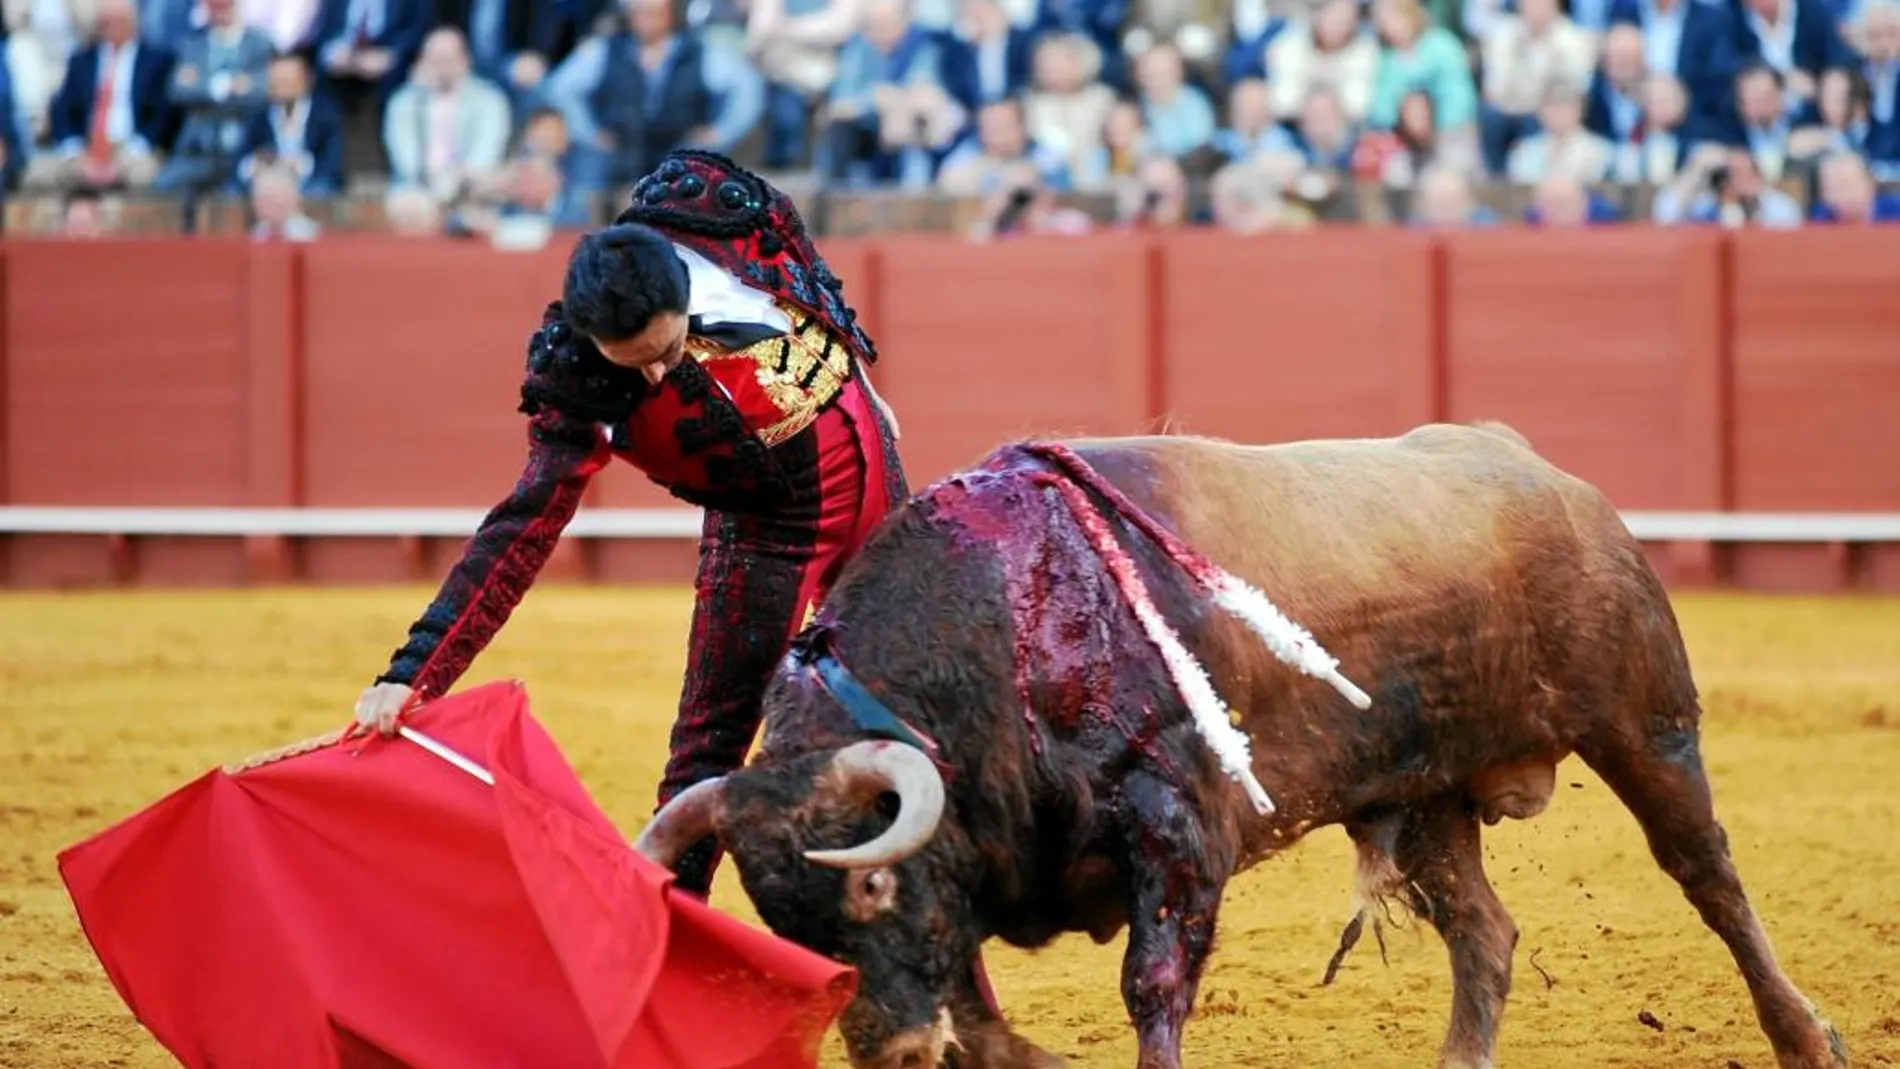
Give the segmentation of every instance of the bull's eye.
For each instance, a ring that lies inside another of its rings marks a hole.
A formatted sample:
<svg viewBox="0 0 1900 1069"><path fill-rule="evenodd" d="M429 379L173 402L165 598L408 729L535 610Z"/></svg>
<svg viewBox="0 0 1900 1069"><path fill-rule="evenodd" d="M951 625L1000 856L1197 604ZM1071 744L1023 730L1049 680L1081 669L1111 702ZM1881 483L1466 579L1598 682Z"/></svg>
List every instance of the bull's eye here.
<svg viewBox="0 0 1900 1069"><path fill-rule="evenodd" d="M860 923L867 923L892 910L896 906L897 875L888 868L855 871L849 874L845 883L844 911L847 917Z"/></svg>

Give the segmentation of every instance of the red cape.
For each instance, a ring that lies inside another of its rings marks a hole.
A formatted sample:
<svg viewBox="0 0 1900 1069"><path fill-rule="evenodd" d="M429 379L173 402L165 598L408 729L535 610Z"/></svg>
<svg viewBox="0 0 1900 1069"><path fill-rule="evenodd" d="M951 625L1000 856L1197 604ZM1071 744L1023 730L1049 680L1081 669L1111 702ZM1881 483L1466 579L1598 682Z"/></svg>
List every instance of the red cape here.
<svg viewBox="0 0 1900 1069"><path fill-rule="evenodd" d="M568 1069L811 1069L825 1030L855 990L855 971L720 913L671 887L671 875L633 852L529 713L521 686L498 682L419 707L407 723L487 768L492 787L405 739L334 740L239 771L216 770L59 856L59 866L89 940L122 998L157 1039L189 1069L267 1065L275 1069L494 1069L547 1066Z"/></svg>

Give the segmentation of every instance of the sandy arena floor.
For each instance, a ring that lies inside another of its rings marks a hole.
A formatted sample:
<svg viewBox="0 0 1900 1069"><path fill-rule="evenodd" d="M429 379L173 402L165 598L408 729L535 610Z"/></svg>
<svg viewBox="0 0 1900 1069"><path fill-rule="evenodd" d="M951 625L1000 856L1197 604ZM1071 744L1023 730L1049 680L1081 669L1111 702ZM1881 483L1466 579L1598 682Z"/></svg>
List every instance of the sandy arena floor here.
<svg viewBox="0 0 1900 1069"><path fill-rule="evenodd" d="M82 938L54 866L54 853L221 762L337 727L427 596L420 590L0 596L0 1066L28 1069L155 1068L173 1064L119 1003ZM1695 596L1678 601L1707 705L1705 752L1741 873L1792 976L1844 1032L1855 1065L1900 1065L1900 600L1804 601ZM1560 796L1543 818L1490 831L1491 874L1522 929L1514 1000L1505 1019L1499 1064L1512 1067L1766 1068L1773 1063L1731 959L1651 861L1636 824L1575 760L1560 769ZM1448 1008L1449 978L1441 943L1418 926L1393 938L1388 968L1367 939L1331 989L1316 986L1345 912L1351 856L1343 834L1328 828L1283 858L1238 879L1227 899L1217 953L1186 1043L1189 1064L1200 1069L1345 1064L1367 1069L1432 1065ZM537 711L603 805L630 834L647 814L676 694L688 606L684 592L545 589L532 596L466 682L514 676L528 680ZM1039 955L992 950L992 971L1004 1005L1027 1034L1089 1069L1132 1066L1134 1045L1117 992L1119 949L1074 937ZM714 902L753 916L729 876Z"/></svg>

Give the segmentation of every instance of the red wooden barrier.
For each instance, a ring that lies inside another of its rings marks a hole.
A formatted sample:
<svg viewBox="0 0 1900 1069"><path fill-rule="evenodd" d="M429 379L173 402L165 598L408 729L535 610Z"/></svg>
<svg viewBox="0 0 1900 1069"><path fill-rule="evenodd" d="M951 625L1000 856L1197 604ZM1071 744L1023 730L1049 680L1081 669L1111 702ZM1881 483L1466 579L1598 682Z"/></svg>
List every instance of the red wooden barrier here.
<svg viewBox="0 0 1900 1069"><path fill-rule="evenodd" d="M1734 235L1638 228L1571 232L1338 231L1245 239L1211 233L977 244L923 236L827 243L825 251L884 355L873 374L903 419L902 451L918 488L1018 435L1174 430L1252 440L1392 434L1433 419L1503 419L1626 509L1900 511L1900 424L1890 420L1900 388L1900 233L1871 230ZM297 248L228 241L9 242L0 247L0 504L488 507L513 485L525 448L516 395L528 335L559 284L565 250L506 256L472 245L347 236ZM24 536L0 540L10 584L434 578L450 563L457 541L255 540ZM1900 588L1900 547L1685 546L1657 558L1676 581L1732 578L1751 586ZM563 576L683 579L694 561L691 543L568 545L551 568ZM590 506L676 505L640 474L617 464L590 491Z"/></svg>

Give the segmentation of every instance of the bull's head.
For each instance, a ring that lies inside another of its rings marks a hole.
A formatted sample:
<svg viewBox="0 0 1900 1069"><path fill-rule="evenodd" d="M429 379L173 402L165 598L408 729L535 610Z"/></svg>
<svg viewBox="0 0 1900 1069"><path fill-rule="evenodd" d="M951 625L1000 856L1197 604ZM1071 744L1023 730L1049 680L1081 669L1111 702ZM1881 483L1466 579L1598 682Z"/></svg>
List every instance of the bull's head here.
<svg viewBox="0 0 1900 1069"><path fill-rule="evenodd" d="M644 855L669 868L685 850L708 835L716 835L739 869L741 881L764 921L777 934L859 970L858 995L839 1020L849 1055L859 1069L934 1069L951 1040L952 1005L974 994L966 982L980 942L961 880L960 835L946 816L945 791L938 769L925 753L897 742L863 741L782 761L763 760L725 777L700 783L677 796L650 821L636 845Z"/></svg>

